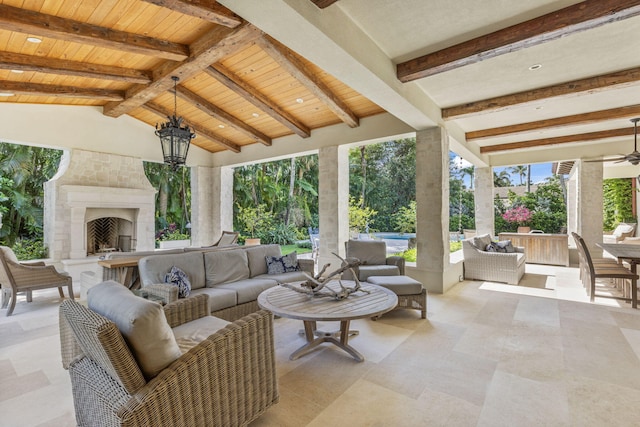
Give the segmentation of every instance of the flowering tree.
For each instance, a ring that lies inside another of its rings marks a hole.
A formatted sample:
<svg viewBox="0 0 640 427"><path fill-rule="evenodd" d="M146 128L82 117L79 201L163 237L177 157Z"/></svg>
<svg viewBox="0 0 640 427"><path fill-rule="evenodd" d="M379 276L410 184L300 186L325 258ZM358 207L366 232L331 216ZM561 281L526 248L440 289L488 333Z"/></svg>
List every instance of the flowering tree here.
<svg viewBox="0 0 640 427"><path fill-rule="evenodd" d="M529 209L524 206L518 206L509 209L502 215L503 219L509 223L515 223L519 225L524 225L532 218L532 213Z"/></svg>

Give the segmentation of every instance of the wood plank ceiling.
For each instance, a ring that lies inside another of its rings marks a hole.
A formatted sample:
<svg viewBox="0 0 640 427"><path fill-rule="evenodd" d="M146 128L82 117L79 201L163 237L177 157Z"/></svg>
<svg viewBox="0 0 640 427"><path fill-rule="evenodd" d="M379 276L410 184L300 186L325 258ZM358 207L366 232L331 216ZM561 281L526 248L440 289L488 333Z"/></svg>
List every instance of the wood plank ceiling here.
<svg viewBox="0 0 640 427"><path fill-rule="evenodd" d="M352 127L357 127L361 118L381 113L381 108L215 2L202 0L111 0L107 1L45 0L4 0L0 6L0 95L0 102L103 106L104 115L115 117L127 114L153 126L174 112L173 76L179 76L177 111L198 135L193 144L213 153L223 150L240 152L243 146L256 143L271 145L273 139L292 134L305 138L315 129L343 122ZM40 39L38 43L29 42L32 37Z"/></svg>

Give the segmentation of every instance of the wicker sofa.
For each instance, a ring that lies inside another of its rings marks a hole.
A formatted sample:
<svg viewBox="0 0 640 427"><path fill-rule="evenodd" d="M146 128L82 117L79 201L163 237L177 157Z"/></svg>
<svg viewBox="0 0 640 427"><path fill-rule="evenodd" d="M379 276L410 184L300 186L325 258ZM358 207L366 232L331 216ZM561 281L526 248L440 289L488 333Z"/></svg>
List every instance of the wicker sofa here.
<svg viewBox="0 0 640 427"><path fill-rule="evenodd" d="M117 282L106 281L88 291L88 307L71 300L65 300L60 307L60 335L63 367L70 373L77 426L245 426L278 401L272 314L265 311L259 311L232 323L209 316L208 297L204 295L179 300L162 308L160 304L136 296Z"/></svg>
<svg viewBox="0 0 640 427"><path fill-rule="evenodd" d="M287 272L279 274L268 274L267 257L281 257L280 245L272 245L244 246L223 250L185 252L181 254L157 255L142 258L138 264L142 288L155 294L170 302L178 299L178 288L164 283L165 274L175 265L187 274L191 283L191 297L203 294L208 295L212 315L231 321L258 310L257 297L262 291L275 286L279 283L306 280L305 272L312 275L314 271L314 262L310 259L297 260L302 271Z"/></svg>
<svg viewBox="0 0 640 427"><path fill-rule="evenodd" d="M514 247L514 253L508 253L490 252L486 251L486 247L492 240L490 235L486 234L468 239L462 241L462 245L464 261L464 275L465 279L476 280L482 280L500 282L517 285L524 274L525 268L526 256L522 247Z"/></svg>

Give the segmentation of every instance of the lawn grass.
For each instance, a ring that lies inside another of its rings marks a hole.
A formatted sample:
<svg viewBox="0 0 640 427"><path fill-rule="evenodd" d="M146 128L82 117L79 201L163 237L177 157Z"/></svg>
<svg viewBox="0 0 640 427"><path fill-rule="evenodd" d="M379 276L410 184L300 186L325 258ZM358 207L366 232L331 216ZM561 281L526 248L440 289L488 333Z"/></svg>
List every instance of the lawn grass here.
<svg viewBox="0 0 640 427"><path fill-rule="evenodd" d="M292 245L281 245L281 251L282 255L285 255L295 251L299 254L308 253L312 252L312 249L299 247L294 244L290 244Z"/></svg>

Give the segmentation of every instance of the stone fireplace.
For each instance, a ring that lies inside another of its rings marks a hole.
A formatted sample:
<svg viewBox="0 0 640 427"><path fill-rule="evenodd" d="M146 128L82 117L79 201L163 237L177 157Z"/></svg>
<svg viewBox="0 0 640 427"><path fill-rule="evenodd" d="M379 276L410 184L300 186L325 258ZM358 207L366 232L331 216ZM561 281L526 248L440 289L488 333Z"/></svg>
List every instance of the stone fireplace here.
<svg viewBox="0 0 640 427"><path fill-rule="evenodd" d="M137 250L153 250L155 245L155 228L154 223L155 201L155 191L145 176L141 159L115 155L77 150L64 153L58 172L55 177L45 184L45 195L44 236L45 244L49 249L49 257L56 261L68 259L80 259L116 250L132 251Z"/></svg>

